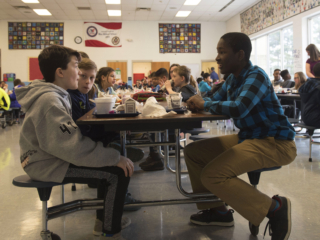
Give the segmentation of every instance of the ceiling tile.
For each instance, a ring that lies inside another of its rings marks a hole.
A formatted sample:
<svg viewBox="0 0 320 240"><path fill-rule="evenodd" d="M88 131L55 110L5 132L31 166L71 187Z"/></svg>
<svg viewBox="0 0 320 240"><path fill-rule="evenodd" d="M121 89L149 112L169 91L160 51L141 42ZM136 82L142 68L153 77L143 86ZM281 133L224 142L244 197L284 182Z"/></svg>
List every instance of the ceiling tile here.
<svg viewBox="0 0 320 240"><path fill-rule="evenodd" d="M82 20L82 18L79 14L78 16L74 15L68 15L69 19L74 20Z"/></svg>
<svg viewBox="0 0 320 240"><path fill-rule="evenodd" d="M121 20L121 16L109 16L109 19L112 20Z"/></svg>
<svg viewBox="0 0 320 240"><path fill-rule="evenodd" d="M50 11L52 15L57 16L64 16L67 14L65 12L58 10L54 10Z"/></svg>
<svg viewBox="0 0 320 240"><path fill-rule="evenodd" d="M192 11L189 15L188 17L193 16L193 17L196 16L201 16L207 12L204 11Z"/></svg>
<svg viewBox="0 0 320 240"><path fill-rule="evenodd" d="M50 9L56 9L60 10L61 8L58 4L54 3L42 3L42 4L45 8L49 10Z"/></svg>
<svg viewBox="0 0 320 240"><path fill-rule="evenodd" d="M149 16L161 16L162 15L164 11L150 11Z"/></svg>
<svg viewBox="0 0 320 240"><path fill-rule="evenodd" d="M223 2L220 0L221 1L217 0L201 0L199 4L197 6L211 5L211 6L219 2ZM227 0L226 3L223 4L226 4L229 2Z"/></svg>
<svg viewBox="0 0 320 240"><path fill-rule="evenodd" d="M137 17L137 15L142 16L149 16L150 11L147 11L142 10L138 11L135 12Z"/></svg>
<svg viewBox="0 0 320 240"><path fill-rule="evenodd" d="M1 3L1 4L0 7L1 5L1 10L11 9L15 9L9 4L4 2L5 3Z"/></svg>
<svg viewBox="0 0 320 240"><path fill-rule="evenodd" d="M200 16L193 16L191 17L189 16L185 19L188 21L197 21L198 20Z"/></svg>
<svg viewBox="0 0 320 240"><path fill-rule="evenodd" d="M60 6L62 10L77 10L77 7L75 5L68 3L64 4L62 3L57 4Z"/></svg>
<svg viewBox="0 0 320 240"><path fill-rule="evenodd" d="M64 10L64 11L68 16L72 16L70 15L75 16L80 16L80 14L78 10Z"/></svg>
<svg viewBox="0 0 320 240"><path fill-rule="evenodd" d="M90 7L90 2L89 4L88 0L73 0L74 5L78 7Z"/></svg>
<svg viewBox="0 0 320 240"><path fill-rule="evenodd" d="M73 4L73 1L71 0L55 0L60 6L60 3L67 4Z"/></svg>
<svg viewBox="0 0 320 240"><path fill-rule="evenodd" d="M169 2L169 0L153 0L153 4L162 5L167 5Z"/></svg>
<svg viewBox="0 0 320 240"><path fill-rule="evenodd" d="M164 12L162 15L162 16L173 17L178 13L176 12Z"/></svg>
<svg viewBox="0 0 320 240"><path fill-rule="evenodd" d="M186 17L174 17L173 20L176 21L182 21L186 19Z"/></svg>
<svg viewBox="0 0 320 240"><path fill-rule="evenodd" d="M112 5L106 4L106 8L109 10L121 10L121 5L117 5L113 4Z"/></svg>
<svg viewBox="0 0 320 240"><path fill-rule="evenodd" d="M150 16L149 14L148 19L148 20L153 21L157 21L161 19L161 16L155 16L157 15Z"/></svg>
<svg viewBox="0 0 320 240"><path fill-rule="evenodd" d="M0 19L10 19L13 18L9 15L5 14L1 14L0 17Z"/></svg>
<svg viewBox="0 0 320 240"><path fill-rule="evenodd" d="M122 18L122 20L129 21L134 21L135 20L135 16L133 15L123 15Z"/></svg>
<svg viewBox="0 0 320 240"><path fill-rule="evenodd" d="M196 6L194 9L194 11L206 11L211 7L207 6Z"/></svg>
<svg viewBox="0 0 320 240"><path fill-rule="evenodd" d="M151 10L160 11L164 11L166 9L167 5L154 4L151 6Z"/></svg>
<svg viewBox="0 0 320 240"><path fill-rule="evenodd" d="M26 5L32 9L43 9L47 8L43 6L45 5L43 5L39 3L40 4L28 4Z"/></svg>
<svg viewBox="0 0 320 240"><path fill-rule="evenodd" d="M144 1L140 0L141 1L138 0L137 5L137 7L150 8L151 8L153 1L152 0L148 0Z"/></svg>
<svg viewBox="0 0 320 240"><path fill-rule="evenodd" d="M161 20L168 21L173 19L175 17L171 17L163 16L159 19Z"/></svg>
<svg viewBox="0 0 320 240"><path fill-rule="evenodd" d="M108 15L104 15L106 16L96 16L94 17L98 20L109 20L109 19Z"/></svg>
<svg viewBox="0 0 320 240"><path fill-rule="evenodd" d="M196 7L196 6L182 5L182 7L178 10L187 11L191 11L195 9Z"/></svg>
<svg viewBox="0 0 320 240"><path fill-rule="evenodd" d="M183 5L186 0L170 0L168 4L173 5L171 4L176 4Z"/></svg>
<svg viewBox="0 0 320 240"><path fill-rule="evenodd" d="M135 11L137 7L136 5L123 5L122 3L121 9L127 11Z"/></svg>
<svg viewBox="0 0 320 240"><path fill-rule="evenodd" d="M91 9L94 10L106 10L107 9L107 5L106 4L102 4L98 3L100 4L91 4Z"/></svg>
<svg viewBox="0 0 320 240"><path fill-rule="evenodd" d="M122 16L135 16L136 12L134 11L122 11Z"/></svg>
<svg viewBox="0 0 320 240"><path fill-rule="evenodd" d="M133 5L137 4L137 0L121 0L121 4L123 5L126 4L124 5L130 4L128 5Z"/></svg>
<svg viewBox="0 0 320 240"><path fill-rule="evenodd" d="M136 15L135 18L135 20L140 21L144 21L148 20L148 16L142 16Z"/></svg>
<svg viewBox="0 0 320 240"><path fill-rule="evenodd" d="M93 11L91 10L78 10L80 15L83 16L94 16Z"/></svg>
<svg viewBox="0 0 320 240"><path fill-rule="evenodd" d="M96 4L105 4L105 0L88 0L91 5Z"/></svg>
<svg viewBox="0 0 320 240"><path fill-rule="evenodd" d="M108 15L108 14L107 10L93 10L93 12L95 16L99 16Z"/></svg>
<svg viewBox="0 0 320 240"><path fill-rule="evenodd" d="M178 12L182 5L167 5L166 9L164 10L167 12L173 11L174 12Z"/></svg>
<svg viewBox="0 0 320 240"><path fill-rule="evenodd" d="M69 17L65 15L66 16L60 16L56 18L59 20L69 20L70 18Z"/></svg>

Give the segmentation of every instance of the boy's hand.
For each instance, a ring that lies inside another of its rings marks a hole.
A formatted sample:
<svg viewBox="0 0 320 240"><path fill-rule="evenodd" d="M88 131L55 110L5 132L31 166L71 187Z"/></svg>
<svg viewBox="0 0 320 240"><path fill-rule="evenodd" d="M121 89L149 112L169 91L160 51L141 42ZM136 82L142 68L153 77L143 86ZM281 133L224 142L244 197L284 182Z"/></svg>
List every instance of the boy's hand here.
<svg viewBox="0 0 320 240"><path fill-rule="evenodd" d="M164 81L162 80L160 80L159 83L159 84L162 89L163 84L164 86Z"/></svg>
<svg viewBox="0 0 320 240"><path fill-rule="evenodd" d="M131 177L134 171L134 167L133 162L129 159L123 156L120 156L120 160L116 166L122 168L124 172L126 177Z"/></svg>
<svg viewBox="0 0 320 240"><path fill-rule="evenodd" d="M169 80L164 83L164 84L167 90L171 90L172 89L171 82Z"/></svg>
<svg viewBox="0 0 320 240"><path fill-rule="evenodd" d="M204 110L204 106L205 100L204 102L203 98L198 95L194 95L196 96L193 96L187 100L187 104L189 109L193 111L199 111Z"/></svg>

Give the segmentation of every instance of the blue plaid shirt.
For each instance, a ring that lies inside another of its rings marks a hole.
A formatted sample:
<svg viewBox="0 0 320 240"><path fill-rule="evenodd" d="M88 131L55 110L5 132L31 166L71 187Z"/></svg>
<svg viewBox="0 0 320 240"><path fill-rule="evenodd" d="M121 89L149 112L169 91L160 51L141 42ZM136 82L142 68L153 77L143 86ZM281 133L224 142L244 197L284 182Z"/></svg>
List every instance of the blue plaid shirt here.
<svg viewBox="0 0 320 240"><path fill-rule="evenodd" d="M309 93L313 92L316 88L319 88L320 84L320 79L316 78L309 78L308 81L305 82L299 89L299 93Z"/></svg>
<svg viewBox="0 0 320 240"><path fill-rule="evenodd" d="M253 66L250 61L247 66L243 69L237 79L233 74L230 75L220 89L211 98L204 98L205 102L204 106L206 111L209 111L213 114L220 114L227 115L233 119L236 126L240 129L239 136L239 143L247 139L261 139L267 137L273 137L276 139L289 140L293 140L295 136L295 132L294 129L288 121L273 88L270 80L267 74L262 69L257 66Z"/></svg>

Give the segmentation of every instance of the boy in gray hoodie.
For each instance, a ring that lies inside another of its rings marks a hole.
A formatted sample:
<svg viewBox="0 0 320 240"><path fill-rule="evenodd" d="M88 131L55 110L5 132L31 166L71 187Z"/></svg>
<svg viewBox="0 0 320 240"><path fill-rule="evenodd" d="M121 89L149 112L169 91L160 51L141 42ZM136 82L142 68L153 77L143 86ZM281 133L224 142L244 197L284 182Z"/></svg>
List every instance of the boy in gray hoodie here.
<svg viewBox="0 0 320 240"><path fill-rule="evenodd" d="M98 210L95 231L103 233L100 239L121 239L121 221L126 191L134 168L131 160L120 155L117 150L110 148L104 148L101 142L94 142L89 137L84 137L72 118L71 111L71 101L67 89L77 89L79 76L81 72L78 68L78 64L81 60L81 56L77 51L61 46L54 45L43 50L38 57L40 69L45 80L41 81L35 81L29 86L16 89L16 96L26 115L20 134L21 164L26 173L34 180L41 181L65 183L98 183L98 198L104 198L104 210Z"/></svg>

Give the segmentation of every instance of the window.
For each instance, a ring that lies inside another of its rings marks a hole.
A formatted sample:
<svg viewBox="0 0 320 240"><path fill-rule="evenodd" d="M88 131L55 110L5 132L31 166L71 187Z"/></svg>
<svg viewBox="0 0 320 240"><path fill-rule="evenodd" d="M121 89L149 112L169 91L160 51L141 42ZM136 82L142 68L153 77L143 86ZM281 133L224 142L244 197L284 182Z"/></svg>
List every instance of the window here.
<svg viewBox="0 0 320 240"><path fill-rule="evenodd" d="M263 69L269 76L272 81L273 77L273 73L275 69L282 69L280 70L288 69L289 72L293 74L293 28L294 27L290 26L270 33L255 39L251 39L252 43L252 52L250 60L255 65L257 65Z"/></svg>
<svg viewBox="0 0 320 240"><path fill-rule="evenodd" d="M320 48L320 15L319 15L312 17L308 19L308 43L310 44L312 43L316 45L319 50Z"/></svg>

